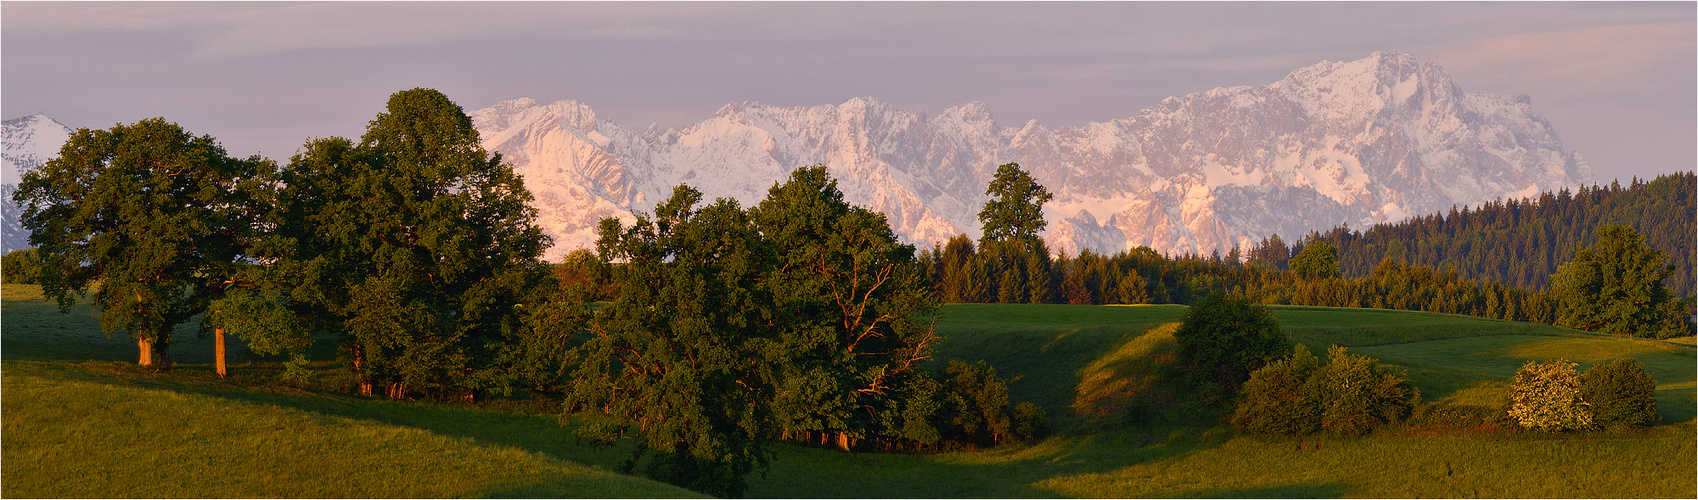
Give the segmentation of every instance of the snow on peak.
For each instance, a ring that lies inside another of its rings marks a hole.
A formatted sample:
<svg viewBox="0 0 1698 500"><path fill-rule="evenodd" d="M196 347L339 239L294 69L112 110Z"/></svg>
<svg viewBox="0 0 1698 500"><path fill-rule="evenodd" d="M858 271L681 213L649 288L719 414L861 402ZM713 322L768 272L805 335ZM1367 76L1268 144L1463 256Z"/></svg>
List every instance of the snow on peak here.
<svg viewBox="0 0 1698 500"><path fill-rule="evenodd" d="M1045 212L1051 229L1046 236L1056 248L1113 252L1141 244L1173 254L1221 252L1275 233L1290 237L1344 223L1361 226L1522 193L1591 181L1590 169L1578 155L1564 151L1550 124L1533 112L1527 98L1464 93L1441 68L1402 53L1377 52L1359 60L1315 63L1267 85L1219 88L1168 99L1127 119L1052 129L1029 120L1016 127L998 127L982 101L950 107L933 118L868 97L855 97L835 105L776 107L750 101L726 104L707 120L673 131L633 134L569 100L542 108L527 100L508 101L473 113L488 148L511 160L534 190L545 227L558 243L551 256L590 244L597 218L649 210L677 184L691 184L710 197L729 196L751 204L798 166L826 164L848 200L883 212L899 235L915 244L937 242L959 233L978 236L977 212L996 164L1017 161L1056 196Z"/></svg>

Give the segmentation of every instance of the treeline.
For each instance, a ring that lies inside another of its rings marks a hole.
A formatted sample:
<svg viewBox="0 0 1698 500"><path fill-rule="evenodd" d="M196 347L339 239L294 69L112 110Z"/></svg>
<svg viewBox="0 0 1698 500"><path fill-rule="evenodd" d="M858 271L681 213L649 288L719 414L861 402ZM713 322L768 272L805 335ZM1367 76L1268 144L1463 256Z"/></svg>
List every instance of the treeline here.
<svg viewBox="0 0 1698 500"><path fill-rule="evenodd" d="M232 158L208 135L194 135L161 118L73 134L57 157L25 175L15 197L34 248L5 256L6 279L35 281L66 310L83 297L92 298L105 331L136 338L139 364L168 371L174 326L194 320L216 339L216 371L225 376L224 337L233 333L258 355L289 355L283 378L308 377L309 346L333 338L360 394L401 399L472 399L525 392L561 401L563 419L580 419L579 436L604 443L635 442L624 469L714 495L740 496L748 473L767 467L772 440L804 441L846 449L926 450L1016 442L1043 434L1048 419L1036 405L1009 401L1006 382L988 364L935 359L934 301L913 246L899 243L882 214L847 203L823 166L797 169L753 208L722 198L709 203L687 185L629 226L614 218L601 220L596 250L573 253L572 266L551 267L539 259L547 245L525 184L498 155L486 152L464 110L433 89L396 92L360 138L313 138L283 166L262 157Z"/></svg>
<svg viewBox="0 0 1698 500"><path fill-rule="evenodd" d="M1111 304L1189 303L1212 292L1231 292L1263 304L1402 309L1541 323L1601 332L1658 338L1692 335L1692 300L1672 293L1666 283L1691 279L1678 273L1682 256L1670 259L1628 225L1588 226L1575 221L1560 233L1542 230L1551 224L1534 220L1501 231L1507 234L1532 228L1532 234L1587 238L1569 246L1541 280L1548 285L1554 275L1569 280L1540 288L1475 278L1447 262L1442 268L1403 262L1404 252L1381 256L1367 270L1349 274L1348 253L1333 244L1335 238L1357 249L1355 260L1383 246L1375 242L1403 227L1439 229L1505 215L1502 224L1514 222L1514 213L1535 214L1546 205L1576 221L1598 219L1597 213L1643 213L1640 222L1659 231L1682 227L1690 233L1693 220L1668 205L1692 200L1679 184L1694 179L1690 173L1665 177L1624 190L1614 187L1582 190L1579 196L1547 194L1539 204L1494 204L1481 211L1460 211L1449 218L1434 216L1407 226L1376 226L1366 237L1339 227L1325 236L1315 233L1289 248L1275 235L1245 254L1164 256L1144 246L1106 256L1085 249L1076 258L1064 255L1052 259L1043 242L1034 238L974 242L963 234L921 252L919 260L927 271L933 293L943 302ZM1533 269L1486 242L1450 246L1442 235L1406 246L1394 239L1391 248L1460 248L1471 262L1481 262L1481 255L1496 256L1495 269ZM1574 199L1600 200L1607 209L1580 209ZM1544 255L1555 255L1556 239L1546 239ZM1474 231L1471 237L1480 242L1486 232ZM1672 194L1670 199L1658 201L1656 193ZM1689 234L1681 246L1691 249ZM1663 218L1649 216L1661 209Z"/></svg>
<svg viewBox="0 0 1698 500"><path fill-rule="evenodd" d="M1393 223L1378 224L1364 231L1353 231L1346 225L1323 232L1313 232L1290 244L1275 235L1258 242L1247 254L1247 259L1279 267L1309 243L1323 240L1338 249L1341 271L1345 276L1359 277L1371 275L1387 257L1412 265L1441 269L1452 268L1468 279L1543 291L1560 265L1573 259L1575 247L1596 241L1599 228L1612 225L1627 225L1646 237L1648 245L1669 256L1679 269L1665 280L1674 295L1684 297L1694 295L1695 236L1698 232L1698 205L1694 198L1698 188L1698 179L1692 171L1662 175L1648 182L1635 177L1624 187L1618 183L1541 193L1537 198L1501 200L1474 207L1453 208L1448 214L1431 214Z"/></svg>

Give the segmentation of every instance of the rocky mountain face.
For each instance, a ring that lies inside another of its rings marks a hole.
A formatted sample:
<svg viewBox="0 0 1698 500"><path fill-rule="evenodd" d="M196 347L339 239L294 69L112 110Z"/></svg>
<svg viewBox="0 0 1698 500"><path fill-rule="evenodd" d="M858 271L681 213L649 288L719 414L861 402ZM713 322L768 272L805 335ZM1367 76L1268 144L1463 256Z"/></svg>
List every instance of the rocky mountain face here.
<svg viewBox="0 0 1698 500"><path fill-rule="evenodd" d="M872 98L855 98L838 105L774 107L752 102L726 105L711 118L679 130L629 131L574 100L540 104L525 98L471 112L488 150L502 153L528 181L546 229L557 241L549 257L592 244L598 219L650 210L678 184L689 184L710 197L730 197L750 205L797 167L824 163L850 201L884 212L897 232L912 243L930 244L960 233L978 237L977 215L990 177L999 163L1018 162L1056 196L1045 208L1050 245L1075 254L1082 248L1109 253L1144 245L1169 254L1225 252L1277 233L1289 239L1344 223L1359 227L1501 198L1519 197L1593 181L1590 167L1577 155L1564 150L1550 124L1533 111L1528 99L1464 92L1441 68L1404 54L1377 53L1356 61L1318 63L1265 86L1221 88L1168 99L1129 118L1051 130L1032 121L1017 127L999 127L981 102L950 108L935 116L899 109Z"/></svg>
<svg viewBox="0 0 1698 500"><path fill-rule="evenodd" d="M1405 54L1376 53L1356 61L1318 63L1265 86L1220 88L1168 99L1129 118L1051 129L1032 121L1016 127L998 127L986 105L974 101L934 115L899 109L870 97L811 107L772 107L753 102L726 105L708 119L681 129L632 131L599 116L588 106L571 100L544 104L520 98L470 112L488 150L501 153L525 179L535 198L540 224L556 241L547 258L593 245L598 220L650 211L680 183L696 187L708 198L731 197L748 206L797 167L823 163L837 180L848 201L880 211L906 241L926 245L960 234L979 237L977 214L997 165L1017 161L1056 196L1045 208L1050 247L1076 254L1086 247L1106 254L1144 245L1169 254L1228 252L1276 233L1287 239L1346 223L1356 227L1592 182L1591 168L1577 155L1564 150L1551 125L1533 111L1528 98L1464 92L1443 69ZM6 167L30 168L56 153L70 129L39 115L5 121ZM17 249L15 207L6 206L6 247Z"/></svg>
<svg viewBox="0 0 1698 500"><path fill-rule="evenodd" d="M68 139L73 130L43 114L8 119L0 123L0 144L4 144L0 156L0 197L0 245L0 253L28 247L29 234L19 224L20 208L13 202L12 197L22 173L33 169L58 155L60 148Z"/></svg>

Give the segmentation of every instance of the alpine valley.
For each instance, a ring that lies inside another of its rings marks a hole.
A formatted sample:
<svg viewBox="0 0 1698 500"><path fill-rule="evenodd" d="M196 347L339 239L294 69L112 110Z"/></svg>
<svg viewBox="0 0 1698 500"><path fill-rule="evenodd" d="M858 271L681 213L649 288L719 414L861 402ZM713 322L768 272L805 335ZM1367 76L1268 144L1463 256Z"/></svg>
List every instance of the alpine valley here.
<svg viewBox="0 0 1698 500"><path fill-rule="evenodd" d="M1129 118L1052 129L1031 120L1018 127L999 127L984 103L967 103L930 116L865 97L835 105L776 107L750 102L727 104L710 118L682 129L631 131L573 100L542 104L522 97L470 112L487 150L501 153L527 181L544 230L555 239L548 258L593 245L598 220L650 211L680 183L697 188L707 197L732 197L747 206L798 167L823 163L835 178L848 201L883 212L896 232L909 242L928 245L961 233L977 238L985 188L998 165L1016 161L1056 196L1045 208L1050 248L1076 254L1085 247L1104 254L1144 245L1167 254L1226 252L1276 234L1289 238L1345 224L1361 227L1503 198L1518 198L1595 181L1581 156L1564 150L1552 126L1534 111L1528 98L1465 92L1442 68L1405 54L1375 53L1361 60L1312 64L1268 85L1220 88L1168 99ZM43 115L5 121L5 161L20 168L34 166L66 136L58 128L44 133ZM10 250L27 244L15 239L16 211L7 197L5 246Z"/></svg>

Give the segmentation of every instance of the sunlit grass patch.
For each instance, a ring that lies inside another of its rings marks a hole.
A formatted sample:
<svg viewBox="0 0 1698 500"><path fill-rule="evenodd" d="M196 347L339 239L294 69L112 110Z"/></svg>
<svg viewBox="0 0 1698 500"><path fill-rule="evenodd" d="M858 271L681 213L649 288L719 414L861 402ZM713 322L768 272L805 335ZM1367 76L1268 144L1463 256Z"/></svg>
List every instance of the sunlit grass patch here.
<svg viewBox="0 0 1698 500"><path fill-rule="evenodd" d="M465 437L439 435L422 429L207 395L84 380L46 378L9 362L4 373L4 497L481 497L485 496L670 497L697 496L681 489L501 445L487 444Z"/></svg>

